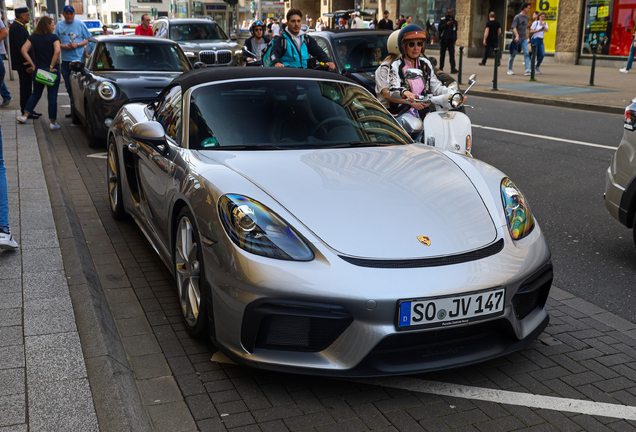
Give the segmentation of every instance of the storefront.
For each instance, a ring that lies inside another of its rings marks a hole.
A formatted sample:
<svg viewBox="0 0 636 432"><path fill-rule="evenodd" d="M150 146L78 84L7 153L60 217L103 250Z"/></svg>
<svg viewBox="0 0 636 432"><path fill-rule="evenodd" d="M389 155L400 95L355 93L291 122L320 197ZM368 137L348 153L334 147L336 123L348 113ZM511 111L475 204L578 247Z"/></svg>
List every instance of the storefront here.
<svg viewBox="0 0 636 432"><path fill-rule="evenodd" d="M587 0L585 20L581 50L581 56L591 55L593 47L597 45L597 53L601 55L614 56L628 56L636 23L636 0Z"/></svg>
<svg viewBox="0 0 636 432"><path fill-rule="evenodd" d="M399 15L404 15L405 18L411 16L412 20L411 23L415 24L428 31L428 41L427 46L432 47L439 47L438 27L440 19L444 17L448 8L456 10L456 0L430 0L426 1L418 0L401 0L399 4Z"/></svg>

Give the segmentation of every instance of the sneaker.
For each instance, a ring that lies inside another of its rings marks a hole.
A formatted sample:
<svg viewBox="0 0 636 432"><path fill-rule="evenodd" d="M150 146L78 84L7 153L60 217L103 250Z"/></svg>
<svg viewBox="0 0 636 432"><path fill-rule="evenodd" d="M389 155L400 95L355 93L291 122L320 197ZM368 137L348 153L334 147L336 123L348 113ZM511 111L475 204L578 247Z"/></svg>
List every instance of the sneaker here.
<svg viewBox="0 0 636 432"><path fill-rule="evenodd" d="M537 67L535 70L536 73L538 74L542 74L541 70Z"/></svg>
<svg viewBox="0 0 636 432"><path fill-rule="evenodd" d="M507 71L507 75L514 75L514 71L510 69Z"/></svg>
<svg viewBox="0 0 636 432"><path fill-rule="evenodd" d="M10 101L11 103L12 98L10 97L6 99L3 99L3 101L0 105L1 106L5 106L9 105Z"/></svg>
<svg viewBox="0 0 636 432"><path fill-rule="evenodd" d="M629 70L626 68L622 68L618 70L620 71L618 72L625 73L629 73Z"/></svg>
<svg viewBox="0 0 636 432"><path fill-rule="evenodd" d="M529 76L531 75L531 71L530 70L526 70L524 74L525 76Z"/></svg>
<svg viewBox="0 0 636 432"><path fill-rule="evenodd" d="M28 117L26 116L18 116L17 119L18 122L24 124L27 122Z"/></svg>
<svg viewBox="0 0 636 432"><path fill-rule="evenodd" d="M50 129L50 130L54 131L52 130L58 130L62 127L59 124L55 123L49 125Z"/></svg>
<svg viewBox="0 0 636 432"><path fill-rule="evenodd" d="M0 249L7 250L13 250L18 248L18 244L12 237L12 236L8 230L2 229L0 229Z"/></svg>

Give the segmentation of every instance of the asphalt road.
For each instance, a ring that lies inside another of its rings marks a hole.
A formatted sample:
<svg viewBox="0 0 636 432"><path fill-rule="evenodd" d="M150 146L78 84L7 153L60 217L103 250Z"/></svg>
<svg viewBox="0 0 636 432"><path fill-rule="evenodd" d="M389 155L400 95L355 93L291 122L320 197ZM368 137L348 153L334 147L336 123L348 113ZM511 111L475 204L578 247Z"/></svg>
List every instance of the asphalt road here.
<svg viewBox="0 0 636 432"><path fill-rule="evenodd" d="M581 297L626 319L636 323L636 251L631 232L611 217L605 208L603 198L605 175L613 150L592 147L497 131L474 128L474 156L502 170L519 186L526 196L533 212L544 232L552 251L555 273L554 285ZM475 108L468 112L473 124L616 147L620 142L623 132L621 115L602 114L576 110L473 97L469 101Z"/></svg>

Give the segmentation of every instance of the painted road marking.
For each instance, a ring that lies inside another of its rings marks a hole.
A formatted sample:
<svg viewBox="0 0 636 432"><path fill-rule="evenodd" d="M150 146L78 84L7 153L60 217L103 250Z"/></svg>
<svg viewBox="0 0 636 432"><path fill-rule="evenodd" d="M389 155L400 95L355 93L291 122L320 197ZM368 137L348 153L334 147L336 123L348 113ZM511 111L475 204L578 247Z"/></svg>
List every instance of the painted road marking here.
<svg viewBox="0 0 636 432"><path fill-rule="evenodd" d="M569 412L583 414L617 418L631 420L636 420L636 407L621 405L555 397L512 392L503 390L497 390L445 383L398 376L398 377L369 378L365 379L351 379L350 381L410 391L484 401L504 404Z"/></svg>
<svg viewBox="0 0 636 432"><path fill-rule="evenodd" d="M107 152L102 152L98 153L94 153L86 156L92 158L107 159Z"/></svg>
<svg viewBox="0 0 636 432"><path fill-rule="evenodd" d="M588 415L593 415L631 420L636 420L636 407L622 405L538 395L452 384L399 376L391 377L356 379L342 379L348 381L404 390L422 393L432 394L504 404L569 412ZM235 363L218 350L210 360L213 362L235 364Z"/></svg>
<svg viewBox="0 0 636 432"><path fill-rule="evenodd" d="M527 136L531 137L544 139L548 140L557 141L586 146L600 148L615 150L618 148L616 147L603 145L585 142L581 141L571 140L553 137L522 132L491 127L478 125L473 124L472 127L477 128L502 132L519 135Z"/></svg>

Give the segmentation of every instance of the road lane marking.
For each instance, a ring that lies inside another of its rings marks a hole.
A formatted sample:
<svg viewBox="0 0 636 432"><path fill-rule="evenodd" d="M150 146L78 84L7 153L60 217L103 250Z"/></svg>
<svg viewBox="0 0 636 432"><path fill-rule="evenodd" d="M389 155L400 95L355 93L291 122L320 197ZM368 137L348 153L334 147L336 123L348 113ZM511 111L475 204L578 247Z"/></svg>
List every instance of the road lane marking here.
<svg viewBox="0 0 636 432"><path fill-rule="evenodd" d="M102 152L98 153L94 153L86 156L92 158L107 159L107 152Z"/></svg>
<svg viewBox="0 0 636 432"><path fill-rule="evenodd" d="M576 413L588 415L593 415L631 420L636 420L636 407L630 406L548 396L537 395L459 385L398 376L396 377L368 378L364 379L350 379L349 381L416 392L448 396L466 399L471 399L504 404Z"/></svg>
<svg viewBox="0 0 636 432"><path fill-rule="evenodd" d="M603 145L585 142L581 141L571 140L553 137L522 132L491 127L478 125L473 124L472 127L488 130L490 130L531 137L544 139L548 140L557 141L586 146L600 148L615 150L618 148L616 147Z"/></svg>

